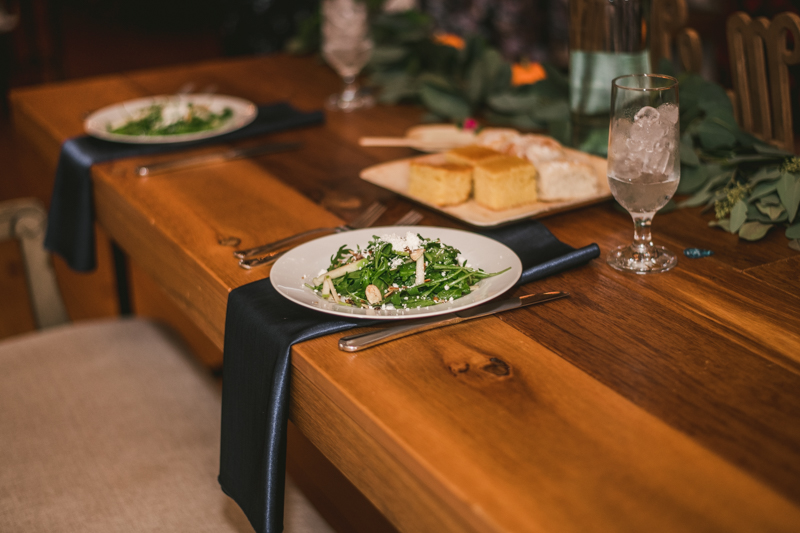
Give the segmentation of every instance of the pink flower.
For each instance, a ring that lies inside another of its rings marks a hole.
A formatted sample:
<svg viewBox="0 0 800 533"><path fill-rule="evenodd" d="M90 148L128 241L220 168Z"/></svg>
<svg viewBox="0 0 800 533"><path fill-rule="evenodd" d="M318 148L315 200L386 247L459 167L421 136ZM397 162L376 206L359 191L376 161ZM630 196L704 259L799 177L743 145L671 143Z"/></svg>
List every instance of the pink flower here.
<svg viewBox="0 0 800 533"><path fill-rule="evenodd" d="M478 129L478 123L474 118L468 117L463 122L461 126L462 129L467 130L474 130Z"/></svg>

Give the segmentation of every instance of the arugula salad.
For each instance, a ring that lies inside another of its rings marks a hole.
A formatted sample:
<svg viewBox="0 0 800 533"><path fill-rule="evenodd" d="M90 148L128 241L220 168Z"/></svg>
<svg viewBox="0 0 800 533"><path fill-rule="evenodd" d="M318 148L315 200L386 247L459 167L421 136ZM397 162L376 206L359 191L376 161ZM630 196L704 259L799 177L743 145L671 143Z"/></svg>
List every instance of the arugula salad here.
<svg viewBox="0 0 800 533"><path fill-rule="evenodd" d="M225 107L221 113L213 113L208 106L195 103L182 101L154 104L141 109L134 115L132 119L119 126L108 125L108 131L114 134L138 136L175 135L201 132L218 128L233 116L232 108Z"/></svg>
<svg viewBox="0 0 800 533"><path fill-rule="evenodd" d="M424 307L455 300L470 293L482 279L498 275L508 271L510 267L499 272L487 273L480 269L471 268L457 249L438 240L424 238L408 231L404 238L393 234L373 237L364 249L357 247L353 249L344 244L332 257L330 266L321 272L306 286L327 299L339 304L379 309L404 309Z"/></svg>

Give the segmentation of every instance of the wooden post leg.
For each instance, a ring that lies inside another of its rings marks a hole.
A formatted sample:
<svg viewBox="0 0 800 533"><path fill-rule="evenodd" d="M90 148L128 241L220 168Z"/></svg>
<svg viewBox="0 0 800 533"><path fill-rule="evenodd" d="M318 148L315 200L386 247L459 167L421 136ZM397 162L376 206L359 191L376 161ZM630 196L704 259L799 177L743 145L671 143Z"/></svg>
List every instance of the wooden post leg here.
<svg viewBox="0 0 800 533"><path fill-rule="evenodd" d="M124 252L116 242L112 242L112 251L117 292L119 311L119 316L129 316L133 314L131 300L127 258Z"/></svg>

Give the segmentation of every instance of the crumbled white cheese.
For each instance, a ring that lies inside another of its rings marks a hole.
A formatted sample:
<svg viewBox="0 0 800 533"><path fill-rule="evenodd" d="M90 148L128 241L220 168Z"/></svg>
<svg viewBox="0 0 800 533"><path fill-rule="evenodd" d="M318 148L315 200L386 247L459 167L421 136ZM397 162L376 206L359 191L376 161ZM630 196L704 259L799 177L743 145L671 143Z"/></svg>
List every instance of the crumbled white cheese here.
<svg viewBox="0 0 800 533"><path fill-rule="evenodd" d="M161 123L164 127L181 121L187 118L190 110L186 102L175 103L171 102L163 106L161 116Z"/></svg>
<svg viewBox="0 0 800 533"><path fill-rule="evenodd" d="M449 290L450 289L449 285L446 284L444 287L445 290Z"/></svg>
<svg viewBox="0 0 800 533"><path fill-rule="evenodd" d="M397 283L393 283L392 286L396 288L400 288L399 287Z"/></svg>
<svg viewBox="0 0 800 533"><path fill-rule="evenodd" d="M400 257L395 257L391 261L389 266L391 270L395 270L396 269L403 264L403 259Z"/></svg>
<svg viewBox="0 0 800 533"><path fill-rule="evenodd" d="M421 247L421 243L419 237L411 231L407 232L405 237L401 237L395 234L386 234L380 237L380 240L391 244L394 251L399 251L414 250Z"/></svg>

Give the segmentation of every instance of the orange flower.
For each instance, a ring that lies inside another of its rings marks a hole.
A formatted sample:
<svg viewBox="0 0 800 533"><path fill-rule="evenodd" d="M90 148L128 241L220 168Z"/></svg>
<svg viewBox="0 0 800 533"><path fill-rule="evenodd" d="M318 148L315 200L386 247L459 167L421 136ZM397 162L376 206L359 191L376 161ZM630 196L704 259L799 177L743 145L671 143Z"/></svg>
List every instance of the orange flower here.
<svg viewBox="0 0 800 533"><path fill-rule="evenodd" d="M434 35L434 41L438 44L451 47L459 50L464 49L465 45L465 41L460 37L454 34L444 33L441 33Z"/></svg>
<svg viewBox="0 0 800 533"><path fill-rule="evenodd" d="M524 63L516 63L512 65L512 85L517 86L535 83L546 78L546 72L539 62L534 62L530 63L526 62Z"/></svg>

